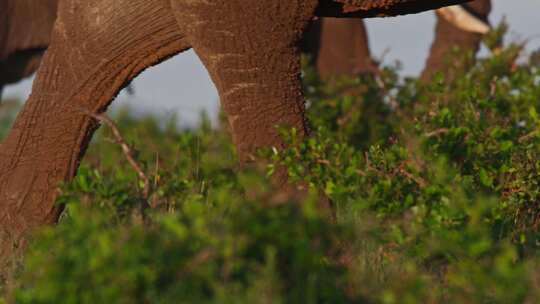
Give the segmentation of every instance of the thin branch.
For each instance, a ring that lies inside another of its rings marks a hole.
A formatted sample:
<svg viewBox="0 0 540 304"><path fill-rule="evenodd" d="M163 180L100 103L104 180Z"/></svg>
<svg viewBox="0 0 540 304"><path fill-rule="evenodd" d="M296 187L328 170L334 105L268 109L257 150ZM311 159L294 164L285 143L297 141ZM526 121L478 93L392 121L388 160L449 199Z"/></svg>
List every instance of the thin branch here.
<svg viewBox="0 0 540 304"><path fill-rule="evenodd" d="M518 140L519 143L523 143L526 142L531 139L537 136L538 136L538 130L535 130L525 135L521 136Z"/></svg>
<svg viewBox="0 0 540 304"><path fill-rule="evenodd" d="M426 187L427 183L422 177L419 177L415 176L403 168L400 168L400 173L406 177L413 181L421 187L423 188Z"/></svg>
<svg viewBox="0 0 540 304"><path fill-rule="evenodd" d="M440 128L442 129L438 129L431 132L426 133L424 136L429 138L448 133L450 130L446 128Z"/></svg>
<svg viewBox="0 0 540 304"><path fill-rule="evenodd" d="M85 114L108 126L111 130L115 138L115 142L121 146L124 155L133 169L135 170L139 177L143 182L143 197L146 201L148 199L150 191L150 181L135 158L135 154L133 150L127 143L122 136L118 128L114 122L104 114L98 114L92 113L86 110L82 109L81 111Z"/></svg>

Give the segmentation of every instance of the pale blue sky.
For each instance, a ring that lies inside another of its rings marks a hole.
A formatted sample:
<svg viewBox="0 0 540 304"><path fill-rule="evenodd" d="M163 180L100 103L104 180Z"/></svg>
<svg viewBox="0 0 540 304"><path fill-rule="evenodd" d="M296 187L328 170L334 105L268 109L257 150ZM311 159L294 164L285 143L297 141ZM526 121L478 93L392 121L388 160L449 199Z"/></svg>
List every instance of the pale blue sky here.
<svg viewBox="0 0 540 304"><path fill-rule="evenodd" d="M217 93L202 65L194 53L190 51L180 55L146 71L134 81L135 96L131 97L121 94L115 102L114 106L129 105L140 111L151 111L157 113L177 113L184 125L197 121L198 113L205 108L213 118L217 112L218 104ZM405 74L412 75L416 74L422 69L432 38L435 18L432 11L420 14L393 18L371 19L367 21L372 51L376 58L388 50L390 51L385 57L385 63L390 63L398 59L402 62ZM494 11L491 17L491 23L498 23L505 15L510 24L512 30L510 38L515 39L532 39L529 43L529 50L540 49L540 0L494 0ZM29 93L31 86L31 80L25 80L19 84L7 87L5 91L7 97L16 97L25 99Z"/></svg>

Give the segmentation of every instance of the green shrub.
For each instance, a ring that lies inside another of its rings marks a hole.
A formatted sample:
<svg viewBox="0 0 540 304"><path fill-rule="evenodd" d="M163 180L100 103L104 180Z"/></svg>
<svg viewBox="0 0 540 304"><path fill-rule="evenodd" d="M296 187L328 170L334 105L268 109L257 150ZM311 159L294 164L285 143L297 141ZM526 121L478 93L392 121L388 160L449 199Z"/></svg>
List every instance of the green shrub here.
<svg viewBox="0 0 540 304"><path fill-rule="evenodd" d="M451 82L440 77L428 86L399 78L395 67L385 68L380 75L323 83L308 66L303 76L313 137L300 139L294 129L281 131L290 148L280 151L270 148L259 153L268 166L238 169L234 148L226 130L213 129L205 118L197 129L178 130L176 121L150 117L135 118L125 111L114 117L127 141L138 149L136 157L150 181L152 191L145 197L142 182L123 156L120 148L106 140L110 135L107 127L99 131L74 182L64 185L59 203L67 205L60 224L37 232L14 282L5 287L6 301L20 303L440 303L534 303L540 295L539 218L540 136L540 70L533 55L530 62L515 63L522 50L519 45L506 45L479 62L466 73L456 70ZM310 185L310 195L302 202L274 206L270 199L277 190L266 176L284 164L292 180ZM331 223L317 211L318 190L331 198L336 209L337 223ZM501 43L500 37L492 36L490 44Z"/></svg>

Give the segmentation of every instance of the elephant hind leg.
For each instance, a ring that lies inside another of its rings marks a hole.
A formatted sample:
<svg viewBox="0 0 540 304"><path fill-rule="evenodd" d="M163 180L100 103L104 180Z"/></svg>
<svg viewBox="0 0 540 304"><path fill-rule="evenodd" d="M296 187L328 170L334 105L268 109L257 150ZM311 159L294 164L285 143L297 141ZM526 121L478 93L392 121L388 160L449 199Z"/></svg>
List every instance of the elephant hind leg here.
<svg viewBox="0 0 540 304"><path fill-rule="evenodd" d="M179 23L189 25L187 35L193 42L193 48L204 64L217 88L223 108L227 114L236 146L242 161L249 161L258 148L271 146L282 147L283 144L278 133L277 126L295 127L302 136L307 132L304 116L304 100L301 89L299 52L297 45L309 22L313 17L318 1L294 0L277 0L273 1L239 0L195 1L172 0L174 10ZM221 11L221 18L212 18L208 12Z"/></svg>
<svg viewBox="0 0 540 304"><path fill-rule="evenodd" d="M278 126L296 129L299 137L304 137L308 132L304 114L304 99L301 88L299 51L297 45L306 27L313 16L318 1L292 0L258 1L254 0L226 0L192 2L176 0L174 8L179 22L191 25L187 35L194 43L193 47L207 69L218 90L222 106L228 117L233 137L241 162L252 162L258 148L269 147L283 148L284 144L278 130ZM281 168L275 176L275 180L280 188L288 191L287 172ZM221 18L207 18L208 11L223 11Z"/></svg>
<svg viewBox="0 0 540 304"><path fill-rule="evenodd" d="M10 252L11 245L25 238L28 231L40 225L55 222L58 218L61 207L55 205L58 183L70 180L75 174L86 147L98 124L84 112L98 113L104 111L119 91L145 68L158 63L188 48L189 44L184 36L165 1L125 0L67 0L60 3L58 18L53 31L51 44L44 57L33 85L33 92L16 120L12 129L0 147L0 234L5 235L0 240L0 253Z"/></svg>

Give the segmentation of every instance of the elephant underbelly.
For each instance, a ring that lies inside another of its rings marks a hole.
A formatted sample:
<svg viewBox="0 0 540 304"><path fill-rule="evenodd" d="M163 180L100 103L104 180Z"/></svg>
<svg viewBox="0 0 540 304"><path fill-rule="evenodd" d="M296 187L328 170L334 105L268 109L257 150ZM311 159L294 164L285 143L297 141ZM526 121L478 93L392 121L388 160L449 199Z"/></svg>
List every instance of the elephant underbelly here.
<svg viewBox="0 0 540 304"><path fill-rule="evenodd" d="M0 3L0 28L0 60L4 60L17 52L32 49L46 48L50 40L50 36L56 17L57 4L58 0L5 0Z"/></svg>
<svg viewBox="0 0 540 304"><path fill-rule="evenodd" d="M324 17L369 18L376 17L393 16L411 14L417 13L429 10L437 9L446 6L461 4L472 0L319 0L319 8L317 12L317 16Z"/></svg>
<svg viewBox="0 0 540 304"><path fill-rule="evenodd" d="M45 49L37 49L31 50L17 52L4 59L5 60L0 60L0 86L7 84L15 83L19 81L24 78L31 76L38 68L40 64L44 50Z"/></svg>
<svg viewBox="0 0 540 304"><path fill-rule="evenodd" d="M364 10L366 11L374 9L387 9L397 4L409 2L414 2L414 0L333 0L336 2L344 4L344 8L348 11L357 11Z"/></svg>

